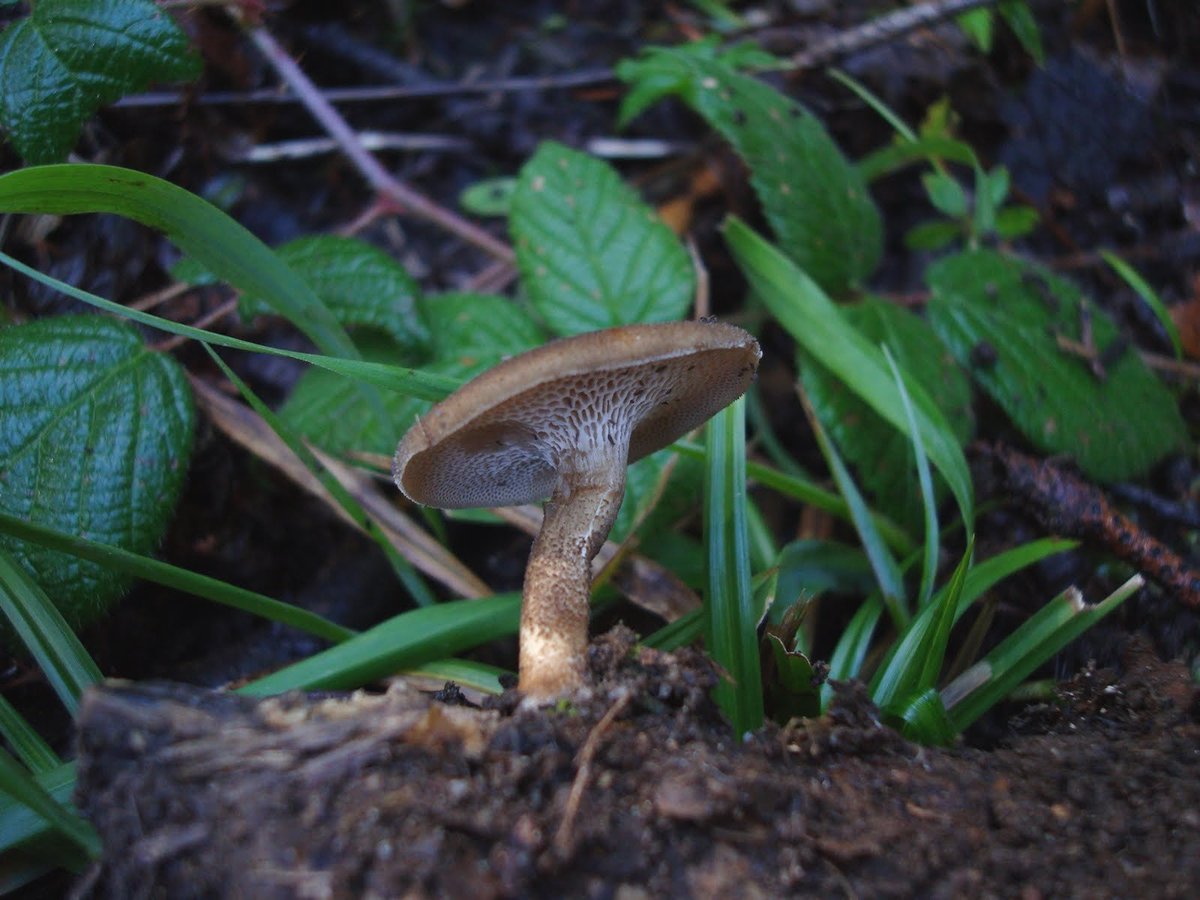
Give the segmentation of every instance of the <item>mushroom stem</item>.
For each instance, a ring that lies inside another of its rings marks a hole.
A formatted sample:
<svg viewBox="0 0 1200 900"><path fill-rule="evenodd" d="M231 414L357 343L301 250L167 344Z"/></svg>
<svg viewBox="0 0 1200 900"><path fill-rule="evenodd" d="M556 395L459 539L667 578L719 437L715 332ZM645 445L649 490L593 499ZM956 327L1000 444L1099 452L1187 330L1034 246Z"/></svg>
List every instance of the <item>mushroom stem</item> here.
<svg viewBox="0 0 1200 900"><path fill-rule="evenodd" d="M543 525L533 545L525 576L519 637L519 690L534 700L553 700L587 685L587 642L591 572L590 564L611 531L624 494L626 462L624 452L608 454L611 464L584 474L575 472L560 476L556 489L545 507Z"/></svg>

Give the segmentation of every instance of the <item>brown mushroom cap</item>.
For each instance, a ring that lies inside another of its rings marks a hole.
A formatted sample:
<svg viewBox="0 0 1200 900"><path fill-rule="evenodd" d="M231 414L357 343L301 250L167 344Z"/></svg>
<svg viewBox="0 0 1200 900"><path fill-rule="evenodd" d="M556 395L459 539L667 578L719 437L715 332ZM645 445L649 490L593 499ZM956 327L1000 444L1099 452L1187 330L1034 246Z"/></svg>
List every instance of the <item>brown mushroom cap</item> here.
<svg viewBox="0 0 1200 900"><path fill-rule="evenodd" d="M446 509L514 505L544 500L552 494L563 459L585 456L588 448L628 444L628 463L662 448L702 423L745 392L755 375L761 352L754 336L730 324L691 321L618 327L558 340L504 361L475 378L435 406L412 426L397 448L393 463L393 479L407 497L422 504Z"/></svg>

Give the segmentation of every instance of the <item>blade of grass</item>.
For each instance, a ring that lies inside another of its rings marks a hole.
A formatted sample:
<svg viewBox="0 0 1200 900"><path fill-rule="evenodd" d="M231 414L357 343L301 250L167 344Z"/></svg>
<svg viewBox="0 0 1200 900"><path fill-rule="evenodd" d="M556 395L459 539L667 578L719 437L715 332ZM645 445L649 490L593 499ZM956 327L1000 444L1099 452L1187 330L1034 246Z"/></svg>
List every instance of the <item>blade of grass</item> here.
<svg viewBox="0 0 1200 900"><path fill-rule="evenodd" d="M860 676L876 629L884 611L884 605L879 594L875 593L863 602L843 631L830 658L830 666L826 683L821 687L822 709L827 708L833 696L833 689L828 681L843 681Z"/></svg>
<svg viewBox="0 0 1200 900"><path fill-rule="evenodd" d="M515 683L515 674L501 668L469 660L451 658L429 662L407 670L402 674L438 681L452 682L457 685L492 695L501 695L504 690L502 679L508 677Z"/></svg>
<svg viewBox="0 0 1200 900"><path fill-rule="evenodd" d="M1119 256L1108 250L1099 250L1100 255L1108 264L1144 301L1156 317L1166 333L1172 345L1177 361L1182 359L1183 350L1179 332L1167 309L1156 292L1140 273Z"/></svg>
<svg viewBox="0 0 1200 900"><path fill-rule="evenodd" d="M641 642L645 646L664 651L675 650L692 643L704 635L707 619L707 609L697 609L683 615L644 638Z"/></svg>
<svg viewBox="0 0 1200 900"><path fill-rule="evenodd" d="M894 377L909 425L909 434L913 447L920 487L925 526L921 583L918 591L916 609L923 608L931 598L938 564L939 532L938 520L931 473L905 379L891 352L884 346L882 350Z"/></svg>
<svg viewBox="0 0 1200 900"><path fill-rule="evenodd" d="M284 423L223 360L207 343L204 348L238 390L257 415L265 421L272 430L321 483L348 518L380 547L411 597L421 606L432 606L436 601L432 591L412 565L393 546L384 533L353 496L341 483L318 459L293 430Z"/></svg>
<svg viewBox="0 0 1200 900"><path fill-rule="evenodd" d="M519 618L520 594L511 593L475 600L451 601L403 613L340 644L275 672L239 689L239 693L262 696L293 690L333 690L354 688L399 671L451 656L483 643L516 633Z"/></svg>
<svg viewBox="0 0 1200 900"><path fill-rule="evenodd" d="M61 761L41 736L12 705L5 696L0 695L0 732L9 746L13 749L21 763L35 775L52 770L61 765Z"/></svg>
<svg viewBox="0 0 1200 900"><path fill-rule="evenodd" d="M192 571L122 549L61 532L0 513L0 531L23 540L94 562L141 579L169 587L296 628L335 643L352 636L355 632L309 611Z"/></svg>
<svg viewBox="0 0 1200 900"><path fill-rule="evenodd" d="M949 583L936 604L927 607L928 613L917 617L902 635L889 660L872 681L871 689L872 699L880 708L902 719L909 704L935 685L943 664L950 633L972 560L974 542L972 537Z"/></svg>
<svg viewBox="0 0 1200 900"><path fill-rule="evenodd" d="M101 851L100 839L90 824L76 813L63 805L43 788L8 752L0 747L0 791L41 819L54 831L68 838L81 849L88 858L97 858Z"/></svg>
<svg viewBox="0 0 1200 900"><path fill-rule="evenodd" d="M768 309L793 338L881 416L907 435L909 425L901 410L900 397L879 351L842 317L830 299L799 267L735 216L725 223L725 237L737 262ZM970 475L962 449L933 401L914 384L909 388L926 452L943 477L954 496L968 531L973 530L974 502Z"/></svg>
<svg viewBox="0 0 1200 900"><path fill-rule="evenodd" d="M77 712L80 695L85 688L100 681L103 675L58 610L34 580L4 551L0 549L0 610L8 620L24 646L34 658L62 703L73 716Z"/></svg>
<svg viewBox="0 0 1200 900"><path fill-rule="evenodd" d="M0 792L0 855L35 840L45 839L52 830L46 819L22 802ZM74 791L76 766L75 762L67 762L50 771L36 774L33 779L40 789L60 806L69 806Z"/></svg>
<svg viewBox="0 0 1200 900"><path fill-rule="evenodd" d="M880 117L886 121L901 138L910 143L917 140L918 136L911 127L880 98L858 81L835 67L826 70L827 74L850 90L877 113Z"/></svg>
<svg viewBox="0 0 1200 900"><path fill-rule="evenodd" d="M356 348L337 320L305 282L245 227L205 200L169 182L141 172L118 167L87 164L66 164L25 168L0 176L0 211L18 213L78 214L83 213L112 213L132 219L160 231L212 273L242 291L262 298L313 340L325 353L352 359L359 357Z"/></svg>
<svg viewBox="0 0 1200 900"><path fill-rule="evenodd" d="M745 436L744 399L739 399L714 416L707 425L706 477L703 512L708 584L706 637L708 652L729 677L722 679L714 695L739 737L760 727L764 718L757 627L762 611L755 608L751 584L746 509Z"/></svg>
<svg viewBox="0 0 1200 900"><path fill-rule="evenodd" d="M760 463L747 459L746 472L751 480L807 505L820 509L846 521L850 520L849 507L842 497L815 484L806 478L790 475ZM873 510L870 514L879 533L893 551L903 555L910 553L916 547L911 538L898 525ZM671 449L694 459L704 459L705 450L700 445L685 441L676 441Z"/></svg>
<svg viewBox="0 0 1200 900"><path fill-rule="evenodd" d="M884 602L897 630L906 628L911 618L900 567L875 528L865 501L802 388L798 388L803 407L818 444L840 493L847 503L851 519L869 561Z"/></svg>
<svg viewBox="0 0 1200 900"><path fill-rule="evenodd" d="M955 729L962 732L985 712L1005 697L1034 671L1098 621L1113 611L1145 583L1141 575L1135 575L1098 604L1088 606L1077 589L1071 588L1051 600L977 663L943 689L942 698Z"/></svg>
<svg viewBox="0 0 1200 900"><path fill-rule="evenodd" d="M91 306L165 332L223 347L283 357L311 364L365 385L423 399L440 400L462 384L459 380L440 374L356 359L315 354L268 346L183 324L110 301L44 274L0 251L0 262L40 283Z"/></svg>

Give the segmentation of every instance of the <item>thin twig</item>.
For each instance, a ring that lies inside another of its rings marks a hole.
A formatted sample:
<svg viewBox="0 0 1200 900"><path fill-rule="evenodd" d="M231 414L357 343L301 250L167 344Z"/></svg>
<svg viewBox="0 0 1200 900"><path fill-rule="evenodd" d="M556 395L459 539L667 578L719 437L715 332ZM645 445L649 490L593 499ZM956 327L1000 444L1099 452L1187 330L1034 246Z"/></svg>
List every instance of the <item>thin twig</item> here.
<svg viewBox="0 0 1200 900"><path fill-rule="evenodd" d="M190 324L195 328L207 329L236 310L238 303L238 297L231 297L217 307ZM156 345L155 349L160 352L169 352L178 346L191 340L191 338L175 335Z"/></svg>
<svg viewBox="0 0 1200 900"><path fill-rule="evenodd" d="M994 5L998 0L930 0L914 6L905 7L841 32L793 56L790 61L790 67L802 70L817 68L831 62L840 57L892 41L905 34L977 8Z"/></svg>
<svg viewBox="0 0 1200 900"><path fill-rule="evenodd" d="M383 197L395 203L406 212L431 222L502 261L514 259L511 248L481 228L438 204L398 180L364 147L356 134L328 100L315 86L265 27L260 26L247 29L247 33L255 45L280 76L301 99L305 106L323 128L337 143L341 150L371 187Z"/></svg>
<svg viewBox="0 0 1200 900"><path fill-rule="evenodd" d="M1200 382L1200 364L1192 363L1144 351L1138 351L1138 355L1148 367L1180 377ZM1054 337L1059 350L1079 357L1091 365L1098 357L1095 348L1090 348L1083 343L1059 334Z"/></svg>
<svg viewBox="0 0 1200 900"><path fill-rule="evenodd" d="M517 77L485 81L448 84L402 85L332 88L322 89L322 95L331 103L378 102L468 95L514 93L596 86L614 81L614 72L608 68L534 77ZM152 92L127 96L116 102L115 107L171 107L187 103L206 105L289 104L303 101L294 91L283 89L264 89L251 91L211 91L194 97L182 92Z"/></svg>
<svg viewBox="0 0 1200 900"><path fill-rule="evenodd" d="M617 699L593 728L578 755L578 769L565 805L564 817L556 833L553 844L555 852L563 859L569 854L573 840L574 825L591 773L591 766L604 734L622 711L629 705L632 699L632 694L626 693Z"/></svg>

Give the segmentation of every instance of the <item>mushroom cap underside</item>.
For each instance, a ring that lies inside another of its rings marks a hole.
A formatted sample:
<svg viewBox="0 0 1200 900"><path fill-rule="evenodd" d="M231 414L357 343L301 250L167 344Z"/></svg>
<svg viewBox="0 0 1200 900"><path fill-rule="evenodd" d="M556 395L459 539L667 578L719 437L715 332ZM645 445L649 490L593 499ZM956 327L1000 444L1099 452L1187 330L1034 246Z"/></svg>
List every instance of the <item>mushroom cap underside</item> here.
<svg viewBox="0 0 1200 900"><path fill-rule="evenodd" d="M443 509L515 505L549 498L559 478L559 464L569 458L574 469L585 468L589 451L628 444L628 463L670 444L744 393L755 376L761 352L754 337L733 325L692 321L619 327L559 340L511 358L475 378L420 417L400 442L393 463L393 476L399 488L413 501Z"/></svg>

